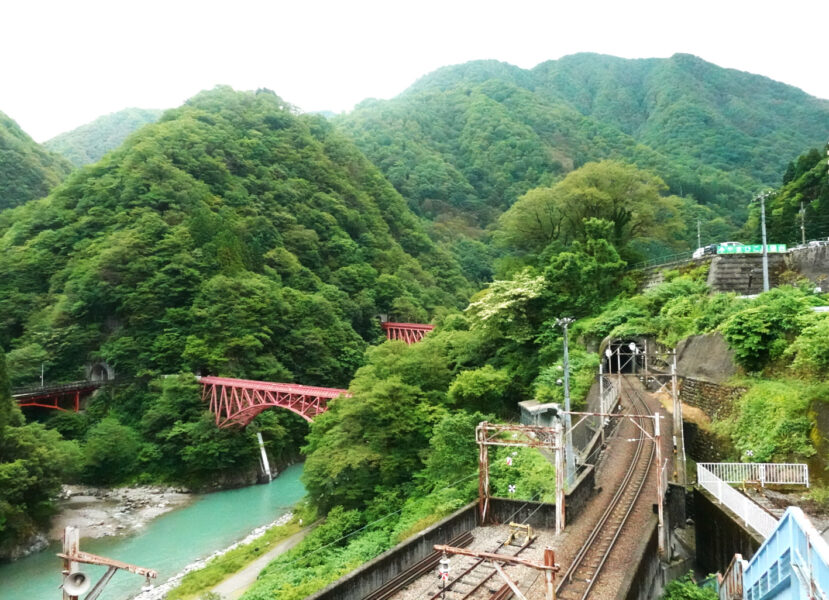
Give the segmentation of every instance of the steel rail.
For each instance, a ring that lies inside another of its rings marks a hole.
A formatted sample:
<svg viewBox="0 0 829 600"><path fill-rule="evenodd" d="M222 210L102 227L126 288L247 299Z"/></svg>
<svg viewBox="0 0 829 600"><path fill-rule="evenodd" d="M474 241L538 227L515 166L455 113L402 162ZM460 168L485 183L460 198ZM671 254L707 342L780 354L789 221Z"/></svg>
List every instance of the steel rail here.
<svg viewBox="0 0 829 600"><path fill-rule="evenodd" d="M583 576L578 580L586 583L586 589L577 596L582 600L586 599L597 579L641 493L651 468L655 451L655 444L651 441L651 451L646 461L641 460L643 449L648 440L640 435L631 463L613 497L586 541L558 584L556 591L557 596L566 595L574 585L574 576L580 569ZM628 398L637 403L647 411L647 406L637 391L628 384ZM597 547L601 553L594 565L588 564L585 559ZM606 532L606 526L615 513L618 522L610 532ZM642 473L634 490L630 485L637 471ZM625 496L630 497L626 506L620 503ZM619 510L625 509L620 521L618 520ZM600 542L608 543L604 550L600 546ZM642 408L635 407L640 414L644 414ZM628 494L632 489L633 495Z"/></svg>
<svg viewBox="0 0 829 600"><path fill-rule="evenodd" d="M493 570L462 597L460 600L466 600L472 596L476 592L498 572ZM532 537L511 556L515 557L530 547L534 542L536 538Z"/></svg>
<svg viewBox="0 0 829 600"><path fill-rule="evenodd" d="M386 600L395 594L401 589L416 579L424 575L436 567L440 559L440 553L434 552L417 562L363 598L363 600ZM471 531L467 531L447 541L447 545L466 546L474 541L474 538Z"/></svg>

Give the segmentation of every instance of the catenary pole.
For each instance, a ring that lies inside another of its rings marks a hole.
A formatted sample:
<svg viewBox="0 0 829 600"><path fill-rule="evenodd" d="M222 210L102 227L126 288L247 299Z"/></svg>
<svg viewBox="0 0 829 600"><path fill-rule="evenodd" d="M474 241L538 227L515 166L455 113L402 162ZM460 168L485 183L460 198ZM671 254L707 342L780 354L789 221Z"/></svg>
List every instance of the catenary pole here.
<svg viewBox="0 0 829 600"><path fill-rule="evenodd" d="M572 441L572 426L570 414L571 407L570 403L569 384L569 361L568 338L568 327L575 319L566 317L557 319L557 325L563 328L563 349L564 391L565 417L565 451L566 471L567 487L569 488L574 479L575 473L575 460Z"/></svg>

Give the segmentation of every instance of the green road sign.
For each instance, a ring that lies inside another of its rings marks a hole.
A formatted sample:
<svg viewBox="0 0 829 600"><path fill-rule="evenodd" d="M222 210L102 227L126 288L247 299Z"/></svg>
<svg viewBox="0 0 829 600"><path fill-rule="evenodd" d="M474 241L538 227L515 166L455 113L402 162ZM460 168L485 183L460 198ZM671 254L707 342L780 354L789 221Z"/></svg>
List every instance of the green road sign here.
<svg viewBox="0 0 829 600"><path fill-rule="evenodd" d="M763 250L762 244L755 244L751 245L742 245L718 246L717 250L717 254L760 254ZM787 251L787 244L767 244L767 253L781 253Z"/></svg>

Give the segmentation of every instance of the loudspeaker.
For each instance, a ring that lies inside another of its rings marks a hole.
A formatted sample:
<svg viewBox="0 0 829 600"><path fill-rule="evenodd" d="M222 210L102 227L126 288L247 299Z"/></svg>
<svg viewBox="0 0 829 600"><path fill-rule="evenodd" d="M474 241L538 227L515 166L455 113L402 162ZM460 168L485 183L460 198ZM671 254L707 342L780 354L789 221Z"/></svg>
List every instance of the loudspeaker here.
<svg viewBox="0 0 829 600"><path fill-rule="evenodd" d="M64 591L71 596L79 596L85 593L91 586L91 582L88 576L84 573L80 571L76 571L71 573L64 578L63 587Z"/></svg>

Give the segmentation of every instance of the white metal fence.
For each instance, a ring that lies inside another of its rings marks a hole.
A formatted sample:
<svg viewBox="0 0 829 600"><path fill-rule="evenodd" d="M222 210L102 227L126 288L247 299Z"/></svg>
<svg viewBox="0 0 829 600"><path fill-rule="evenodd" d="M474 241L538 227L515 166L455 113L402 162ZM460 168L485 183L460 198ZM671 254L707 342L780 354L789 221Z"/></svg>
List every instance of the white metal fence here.
<svg viewBox="0 0 829 600"><path fill-rule="evenodd" d="M609 378L600 373L600 403L599 412L606 414L612 413L618 401L620 393L619 385ZM603 424L607 422L607 417L602 417Z"/></svg>
<svg viewBox="0 0 829 600"><path fill-rule="evenodd" d="M759 483L763 488L766 484L777 485L804 485L809 488L809 479L808 464L779 463L698 463L715 477L727 483Z"/></svg>
<svg viewBox="0 0 829 600"><path fill-rule="evenodd" d="M733 488L726 482L719 478L705 466L713 463L697 463L697 474L698 484L709 492L719 501L737 515L746 525L751 527L766 539L772 533L778 523L777 519L748 498Z"/></svg>

